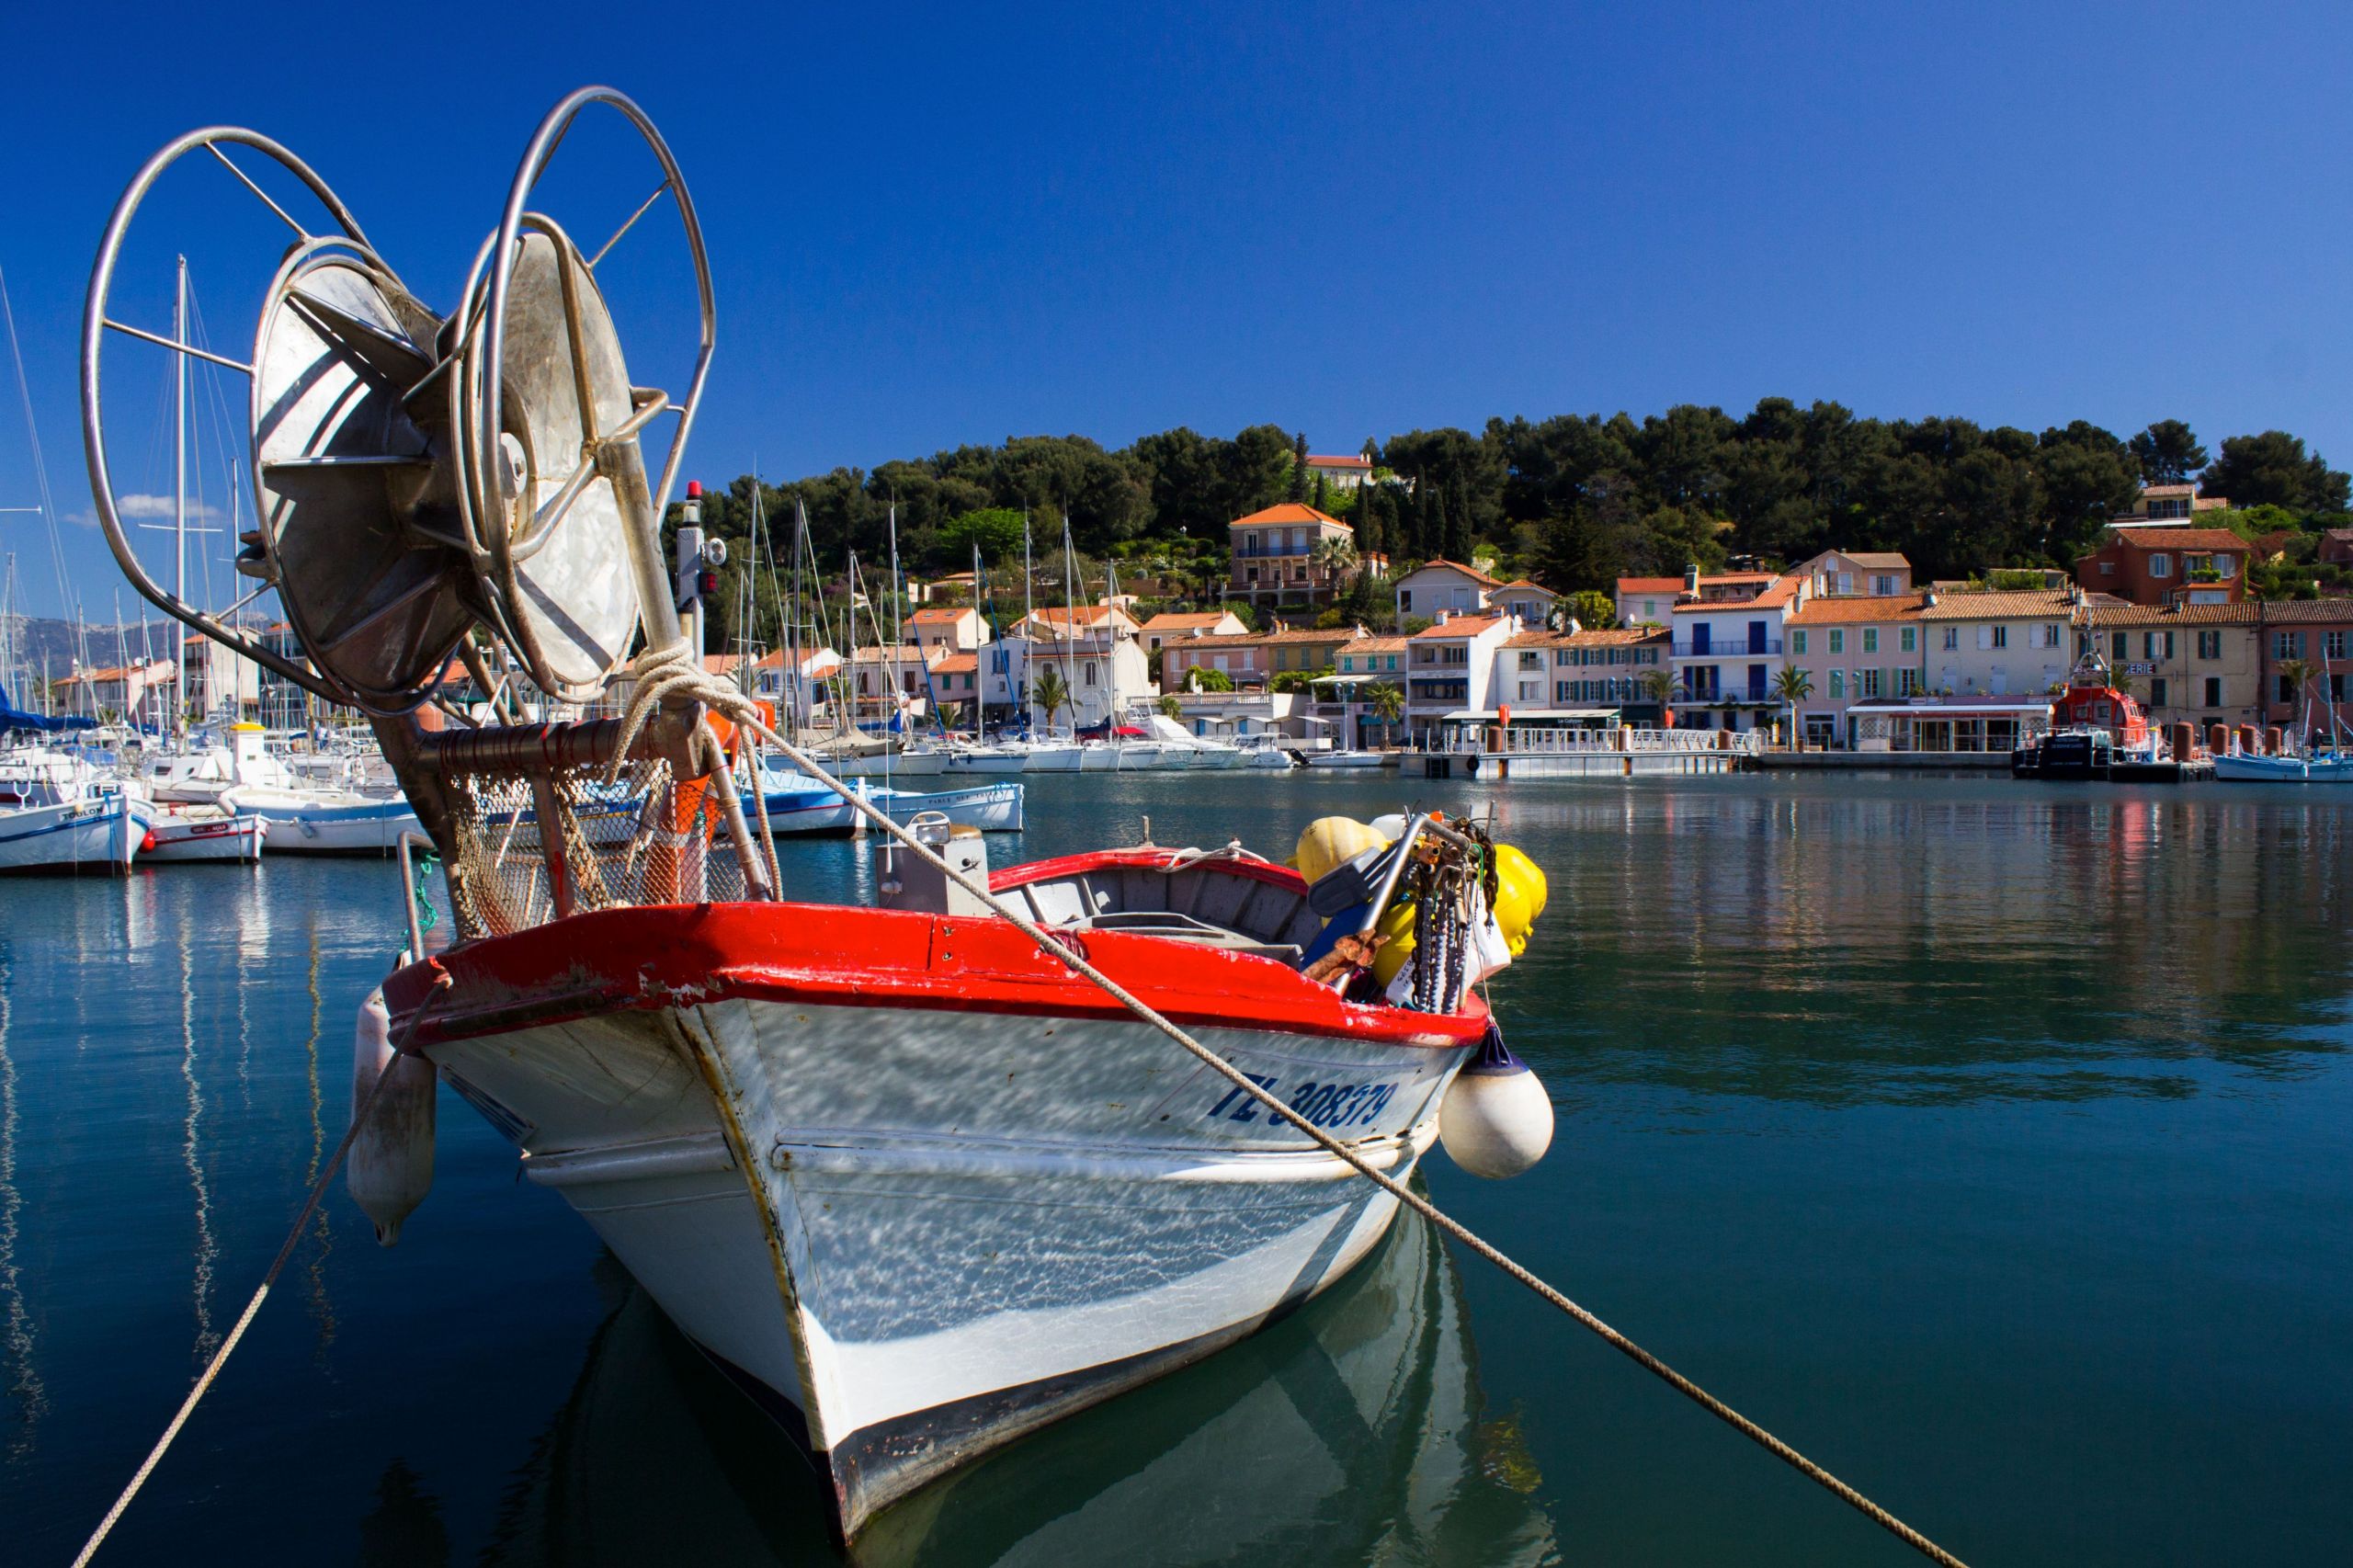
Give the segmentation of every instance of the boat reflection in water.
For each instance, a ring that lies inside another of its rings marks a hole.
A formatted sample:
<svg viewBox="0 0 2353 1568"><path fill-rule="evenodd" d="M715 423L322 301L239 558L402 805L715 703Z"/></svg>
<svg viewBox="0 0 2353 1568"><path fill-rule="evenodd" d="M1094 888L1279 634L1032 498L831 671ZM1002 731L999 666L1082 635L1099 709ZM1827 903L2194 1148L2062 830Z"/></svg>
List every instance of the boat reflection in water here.
<svg viewBox="0 0 2353 1568"><path fill-rule="evenodd" d="M1342 1283L1279 1324L1191 1368L1065 1420L913 1494L875 1517L853 1549L859 1568L1120 1562L1123 1567L1248 1560L1291 1563L1392 1562L1506 1565L1558 1559L1536 1468L1509 1420L1492 1419L1483 1406L1460 1278L1428 1224L1405 1211L1374 1257ZM823 1483L782 1433L707 1363L609 1260L605 1269L619 1306L594 1340L574 1390L517 1475L483 1568L688 1562L834 1561Z"/></svg>

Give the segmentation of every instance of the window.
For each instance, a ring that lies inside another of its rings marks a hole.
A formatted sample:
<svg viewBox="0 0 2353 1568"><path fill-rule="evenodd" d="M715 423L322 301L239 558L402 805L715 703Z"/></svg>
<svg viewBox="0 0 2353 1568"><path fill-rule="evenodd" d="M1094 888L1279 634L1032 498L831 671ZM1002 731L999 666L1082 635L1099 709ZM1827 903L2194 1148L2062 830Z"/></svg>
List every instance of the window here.
<svg viewBox="0 0 2353 1568"><path fill-rule="evenodd" d="M1866 699L1876 699L1881 695L1881 672L1877 668L1864 668L1857 672L1857 682L1858 697Z"/></svg>
<svg viewBox="0 0 2353 1568"><path fill-rule="evenodd" d="M2113 575L2115 572L2115 564L2113 561L2104 560L2099 564L2099 570L2102 575Z"/></svg>
<svg viewBox="0 0 2353 1568"><path fill-rule="evenodd" d="M1828 634L1828 652L1835 656L1845 652L1845 636L1843 629L1832 629Z"/></svg>
<svg viewBox="0 0 2353 1568"><path fill-rule="evenodd" d="M1948 627L1943 630L1941 645L1944 650L1950 651L1957 650L1959 646L1959 629L1955 627Z"/></svg>
<svg viewBox="0 0 2353 1568"><path fill-rule="evenodd" d="M1895 693L1899 698L1907 698L1919 694L1923 687L1920 671L1907 666L1896 670Z"/></svg>
<svg viewBox="0 0 2353 1568"><path fill-rule="evenodd" d="M1790 642L1790 650L1793 654L1803 655L1808 652L1808 632L1804 630L1795 630L1791 632Z"/></svg>
<svg viewBox="0 0 2353 1568"><path fill-rule="evenodd" d="M1414 608L1412 590L1401 590L1398 595L1398 606L1401 616L1412 614Z"/></svg>
<svg viewBox="0 0 2353 1568"><path fill-rule="evenodd" d="M2167 681L2163 678L2153 678L2150 684L2150 707L2154 709L2165 707L2167 703Z"/></svg>
<svg viewBox="0 0 2353 1568"><path fill-rule="evenodd" d="M2304 634L2301 632L2280 631L2275 633L2274 657L2284 659L2303 657L2305 644Z"/></svg>
<svg viewBox="0 0 2353 1568"><path fill-rule="evenodd" d="M1995 649L2005 649L2007 645L2007 626L1997 625L1992 628L1992 640L1991 646Z"/></svg>
<svg viewBox="0 0 2353 1568"><path fill-rule="evenodd" d="M2143 636L2143 658L2149 660L2170 659L2174 653L2174 635L2171 631L2145 632Z"/></svg>
<svg viewBox="0 0 2353 1568"><path fill-rule="evenodd" d="M1845 694L1844 670L1834 669L1829 672L1829 698L1833 700L1843 700Z"/></svg>
<svg viewBox="0 0 2353 1568"><path fill-rule="evenodd" d="M1540 682L1533 681L1521 681L1518 683L1519 699L1529 702L1538 699L1540 692Z"/></svg>
<svg viewBox="0 0 2353 1568"><path fill-rule="evenodd" d="M2342 631L2333 631L2323 633L2323 652L2325 656L2332 660L2341 659L2346 656L2347 633Z"/></svg>
<svg viewBox="0 0 2353 1568"><path fill-rule="evenodd" d="M2291 703L2295 698L2294 685L2290 678L2284 674L2277 676L2277 701L2283 703Z"/></svg>
<svg viewBox="0 0 2353 1568"><path fill-rule="evenodd" d="M2160 578L2170 576L2172 573L2172 558L2168 552L2153 552L2149 558L2148 574L2153 577Z"/></svg>
<svg viewBox="0 0 2353 1568"><path fill-rule="evenodd" d="M1908 653L1917 652L1917 628L1906 627L1900 631L1900 647L1902 652Z"/></svg>
<svg viewBox="0 0 2353 1568"><path fill-rule="evenodd" d="M1872 578L1872 593L1878 597L1892 597L1898 591L1895 585L1896 580L1893 575L1877 575Z"/></svg>
<svg viewBox="0 0 2353 1568"><path fill-rule="evenodd" d="M2122 631L2115 631L2111 638L2111 658L2121 661L2127 656L2128 634Z"/></svg>
<svg viewBox="0 0 2353 1568"><path fill-rule="evenodd" d="M1245 582L1255 585L1259 579L1259 569L1254 566L1246 569Z"/></svg>
<svg viewBox="0 0 2353 1568"><path fill-rule="evenodd" d="M2219 579L2227 581L2236 574L2236 558L2234 554L2223 553L2213 556L2213 564L2216 574Z"/></svg>
<svg viewBox="0 0 2353 1568"><path fill-rule="evenodd" d="M1642 617L1646 620L1655 620L1657 617L1656 600L1645 600L1643 605Z"/></svg>
<svg viewBox="0 0 2353 1568"><path fill-rule="evenodd" d="M1518 667L1523 670L1530 670L1540 668L1541 664L1541 653L1534 651L1523 651L1518 657ZM1533 692L1522 694L1526 696L1532 696Z"/></svg>
<svg viewBox="0 0 2353 1568"><path fill-rule="evenodd" d="M2202 660L2215 660L2221 657L2221 634L2219 631L2200 631L2197 637L2197 656Z"/></svg>
<svg viewBox="0 0 2353 1568"><path fill-rule="evenodd" d="M2040 629L2040 634L2038 640L2039 646L2047 649L2058 649L2062 643L2062 629L2058 622L2046 623Z"/></svg>
<svg viewBox="0 0 2353 1568"><path fill-rule="evenodd" d="M2217 676L2206 676L2204 680L2204 706L2210 709L2219 709L2223 705L2222 678Z"/></svg>
<svg viewBox="0 0 2353 1568"><path fill-rule="evenodd" d="M1086 665L1085 669L1086 677L1085 684L1090 687L1097 685L1097 665L1091 661Z"/></svg>
<svg viewBox="0 0 2353 1568"><path fill-rule="evenodd" d="M1574 701L1573 689L1575 683L1566 680L1554 682L1555 701L1564 704Z"/></svg>
<svg viewBox="0 0 2353 1568"><path fill-rule="evenodd" d="M1862 630L1861 652L1873 654L1879 651L1879 630L1875 627L1867 627Z"/></svg>

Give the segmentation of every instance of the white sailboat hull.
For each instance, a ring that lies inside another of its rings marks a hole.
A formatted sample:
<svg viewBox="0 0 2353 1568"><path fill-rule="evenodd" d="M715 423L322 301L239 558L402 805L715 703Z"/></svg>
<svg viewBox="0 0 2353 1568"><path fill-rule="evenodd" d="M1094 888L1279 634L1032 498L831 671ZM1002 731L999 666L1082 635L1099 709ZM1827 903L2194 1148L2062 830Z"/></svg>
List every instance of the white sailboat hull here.
<svg viewBox="0 0 2353 1568"><path fill-rule="evenodd" d="M2312 783L2353 783L2353 759L2336 757L2287 757L2232 753L2214 756L2215 778L2223 781Z"/></svg>
<svg viewBox="0 0 2353 1568"><path fill-rule="evenodd" d="M137 805L117 793L51 804L0 811L0 873L126 874L147 830Z"/></svg>
<svg viewBox="0 0 2353 1568"><path fill-rule="evenodd" d="M1084 749L1074 744L1058 743L1046 743L1033 745L1024 756L1023 772L1074 772L1082 770Z"/></svg>
<svg viewBox="0 0 2353 1568"><path fill-rule="evenodd" d="M1026 770L1028 759L1020 751L965 751L950 754L945 770L948 774L1017 775Z"/></svg>

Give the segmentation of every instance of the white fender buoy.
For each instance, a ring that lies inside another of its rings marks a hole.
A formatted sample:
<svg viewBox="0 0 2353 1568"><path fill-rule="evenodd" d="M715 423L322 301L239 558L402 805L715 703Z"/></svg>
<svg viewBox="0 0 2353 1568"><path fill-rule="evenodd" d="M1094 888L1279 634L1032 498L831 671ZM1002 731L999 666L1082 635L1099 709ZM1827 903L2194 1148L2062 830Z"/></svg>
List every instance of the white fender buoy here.
<svg viewBox="0 0 2353 1568"><path fill-rule="evenodd" d="M1372 830L1389 843L1393 844L1403 835L1409 820L1404 813L1389 813L1372 818L1369 824Z"/></svg>
<svg viewBox="0 0 2353 1568"><path fill-rule="evenodd" d="M358 1012L353 1065L352 1105L355 1119L381 1074L391 1074L348 1151L345 1172L347 1190L373 1223L380 1245L395 1244L404 1222L427 1194L432 1184L436 1124L437 1074L431 1063L420 1057L401 1055L392 1049L388 1008L381 986L368 995Z"/></svg>
<svg viewBox="0 0 2353 1568"><path fill-rule="evenodd" d="M1506 1047L1499 1031L1491 1028L1476 1056L1459 1072L1439 1108L1439 1134L1447 1153L1458 1166L1473 1176L1494 1180L1513 1177L1533 1167L1548 1151L1555 1125L1550 1097L1532 1071Z"/></svg>

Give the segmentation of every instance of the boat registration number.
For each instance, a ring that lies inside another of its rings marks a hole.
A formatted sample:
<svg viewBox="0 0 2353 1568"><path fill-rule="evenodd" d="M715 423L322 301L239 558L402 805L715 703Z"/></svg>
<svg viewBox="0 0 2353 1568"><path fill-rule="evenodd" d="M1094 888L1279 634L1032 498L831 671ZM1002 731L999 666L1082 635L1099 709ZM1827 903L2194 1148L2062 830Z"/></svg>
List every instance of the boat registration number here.
<svg viewBox="0 0 2353 1568"><path fill-rule="evenodd" d="M1276 1075L1245 1074L1268 1093L1282 1096L1289 1107L1312 1124L1327 1129L1342 1129L1373 1124L1393 1098L1398 1085L1392 1083L1321 1081L1313 1079L1301 1082L1285 1095ZM1234 1086L1204 1113L1204 1119L1221 1117L1237 1123L1256 1121L1263 1108L1258 1100Z"/></svg>

